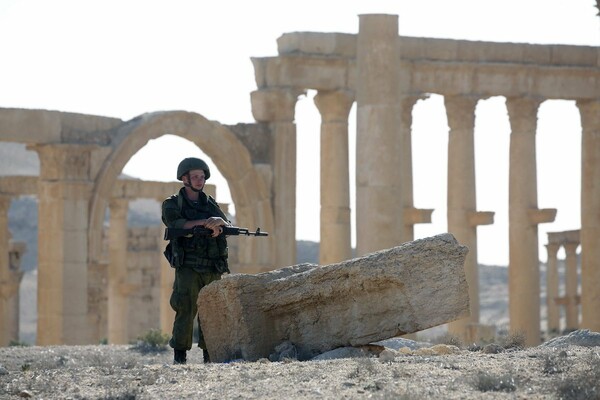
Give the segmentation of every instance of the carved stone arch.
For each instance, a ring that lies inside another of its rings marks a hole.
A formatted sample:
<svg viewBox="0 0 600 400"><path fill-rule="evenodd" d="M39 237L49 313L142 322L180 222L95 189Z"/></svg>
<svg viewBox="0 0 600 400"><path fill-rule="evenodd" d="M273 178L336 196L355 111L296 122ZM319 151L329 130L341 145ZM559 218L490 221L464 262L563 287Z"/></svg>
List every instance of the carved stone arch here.
<svg viewBox="0 0 600 400"><path fill-rule="evenodd" d="M94 264L100 260L101 248L101 236L105 210L112 193L114 184L126 164L136 152L146 145L149 140L158 138L166 134L171 134L185 138L195 143L213 160L229 184L231 195L236 207L236 216L238 224L249 227L260 226L265 230L273 230L273 218L270 206L270 188L263 175L252 163L250 152L230 129L214 121L210 121L196 113L179 111L145 114L123 124L118 130L113 145L113 149L104 161L95 181L90 207L89 252L89 261ZM256 246L242 245L240 258L256 256ZM255 260L255 264L270 264L271 249L260 251L261 259ZM271 238L261 245L271 247Z"/></svg>

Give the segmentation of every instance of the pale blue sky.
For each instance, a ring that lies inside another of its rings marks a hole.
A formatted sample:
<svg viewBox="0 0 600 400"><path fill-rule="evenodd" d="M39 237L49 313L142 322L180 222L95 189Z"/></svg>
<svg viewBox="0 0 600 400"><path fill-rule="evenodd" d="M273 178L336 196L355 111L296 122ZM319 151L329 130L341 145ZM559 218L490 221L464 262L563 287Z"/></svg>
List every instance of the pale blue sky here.
<svg viewBox="0 0 600 400"><path fill-rule="evenodd" d="M307 0L299 1L162 1L0 0L0 107L47 109L110 116L127 120L146 112L169 110L189 110L226 124L253 122L248 95L256 88L250 57L277 55L276 40L284 32L303 31L357 33L359 14L382 13L399 15L399 35L489 41L598 46L600 39L600 23L593 0L538 0L378 1ZM556 223L540 225L540 258L545 260L545 232L579 228L580 147L581 137L579 116L573 102L549 101L540 107L538 133L538 173L539 207L559 209ZM496 224L479 228L479 259L482 263L507 265L508 259L508 151L509 127L502 97L479 102L476 125L478 210L496 212ZM435 95L428 100L419 102L414 109L413 144L415 206L422 208L434 208L433 223L416 227L417 238L445 231L447 127L442 98ZM150 142L125 168L126 173L149 180L172 180L177 163L184 156L201 153L175 137ZM298 184L299 199L297 237L306 240L319 240L319 159L299 165ZM318 155L320 118L309 93L297 106L298 160ZM230 201L229 192L216 172L213 182L219 184L218 200ZM355 115L353 111L350 118L352 158Z"/></svg>

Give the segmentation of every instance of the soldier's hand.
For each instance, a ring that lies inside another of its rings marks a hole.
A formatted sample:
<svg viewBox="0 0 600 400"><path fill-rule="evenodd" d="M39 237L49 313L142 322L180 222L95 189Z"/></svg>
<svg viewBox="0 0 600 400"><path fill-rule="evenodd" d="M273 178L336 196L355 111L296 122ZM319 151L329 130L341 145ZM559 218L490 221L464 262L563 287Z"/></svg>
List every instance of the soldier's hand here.
<svg viewBox="0 0 600 400"><path fill-rule="evenodd" d="M203 225L204 227L212 230L213 232L211 236L216 237L220 235L223 231L222 227L227 225L226 221L219 217L211 217L207 219L205 219Z"/></svg>

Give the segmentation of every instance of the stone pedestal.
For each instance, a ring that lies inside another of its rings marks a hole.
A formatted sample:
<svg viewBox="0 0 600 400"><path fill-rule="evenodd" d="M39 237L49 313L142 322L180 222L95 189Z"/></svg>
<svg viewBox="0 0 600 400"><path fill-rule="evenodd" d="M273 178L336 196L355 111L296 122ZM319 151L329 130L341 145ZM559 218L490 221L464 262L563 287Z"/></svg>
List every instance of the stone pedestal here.
<svg viewBox="0 0 600 400"><path fill-rule="evenodd" d="M394 247L400 243L404 227L403 213L402 170L402 139L400 132L402 114L399 76L400 66L400 52L398 38L398 17L393 15L360 15L359 20L359 31L357 41L357 73L356 90L357 112L356 165L356 198L357 254L361 255L377 250Z"/></svg>
<svg viewBox="0 0 600 400"><path fill-rule="evenodd" d="M349 176L348 127L348 116L354 100L352 93L341 91L319 91L313 99L321 115L321 163L320 186L321 205L320 224L320 264L324 265L346 260L352 258L351 239L351 222Z"/></svg>

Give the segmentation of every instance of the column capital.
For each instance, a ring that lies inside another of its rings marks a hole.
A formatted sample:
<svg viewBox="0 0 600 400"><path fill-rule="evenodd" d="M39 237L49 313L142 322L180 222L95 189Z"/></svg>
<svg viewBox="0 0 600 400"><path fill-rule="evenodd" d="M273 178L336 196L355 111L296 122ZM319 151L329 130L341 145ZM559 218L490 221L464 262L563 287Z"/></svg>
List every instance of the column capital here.
<svg viewBox="0 0 600 400"><path fill-rule="evenodd" d="M476 107L480 97L468 95L449 95L444 97L444 102L449 126L451 130L458 129L474 129L475 111Z"/></svg>
<svg viewBox="0 0 600 400"><path fill-rule="evenodd" d="M319 90L313 100L322 117L322 122L340 122L347 123L350 110L354 102L354 93L347 90L329 90L325 91Z"/></svg>
<svg viewBox="0 0 600 400"><path fill-rule="evenodd" d="M73 181L84 180L91 180L91 153L100 147L96 145L84 144L75 144L53 143L51 144L42 144L28 145L26 149L36 151L40 160L40 179L49 180Z"/></svg>
<svg viewBox="0 0 600 400"><path fill-rule="evenodd" d="M572 256L576 254L576 251L579 246L579 243L577 242L566 242L562 244L565 249L566 255L568 256Z"/></svg>
<svg viewBox="0 0 600 400"><path fill-rule="evenodd" d="M548 256L550 258L556 259L558 250L560 249L561 245L558 243L549 243L545 245L545 246L547 250Z"/></svg>
<svg viewBox="0 0 600 400"><path fill-rule="evenodd" d="M303 90L294 88L282 88L280 89L263 89L251 92L252 113L255 119L259 122L293 122L295 117L295 107L299 95L307 93Z"/></svg>
<svg viewBox="0 0 600 400"><path fill-rule="evenodd" d="M510 97L506 99L506 106L508 113L511 126L512 132L531 133L535 134L536 130L538 109L543 99L535 97Z"/></svg>
<svg viewBox="0 0 600 400"><path fill-rule="evenodd" d="M582 122L582 129L600 127L600 99L586 99L584 100L577 100L576 103L580 113Z"/></svg>

